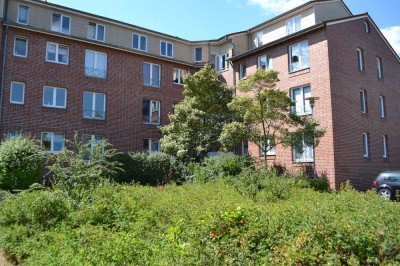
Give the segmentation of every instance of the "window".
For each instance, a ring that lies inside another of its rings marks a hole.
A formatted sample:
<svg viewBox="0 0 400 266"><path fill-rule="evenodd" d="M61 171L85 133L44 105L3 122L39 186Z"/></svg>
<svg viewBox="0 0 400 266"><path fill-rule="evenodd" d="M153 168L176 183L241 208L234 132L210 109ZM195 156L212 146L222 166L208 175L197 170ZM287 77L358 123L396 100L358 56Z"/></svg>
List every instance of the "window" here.
<svg viewBox="0 0 400 266"><path fill-rule="evenodd" d="M248 141L246 140L247 141L242 141L241 144L242 152L241 150L241 155L247 155L249 154L249 150Z"/></svg>
<svg viewBox="0 0 400 266"><path fill-rule="evenodd" d="M162 41L160 41L160 54L161 56L170 57L172 58L173 56L173 44L168 42Z"/></svg>
<svg viewBox="0 0 400 266"><path fill-rule="evenodd" d="M263 45L264 44L263 42L263 38L264 36L263 32L258 32L255 39L255 46L258 47Z"/></svg>
<svg viewBox="0 0 400 266"><path fill-rule="evenodd" d="M381 118L385 118L386 116L385 98L384 96L379 96L380 106L380 114Z"/></svg>
<svg viewBox="0 0 400 266"><path fill-rule="evenodd" d="M369 145L369 133L363 133L363 156L367 158L368 157L370 156Z"/></svg>
<svg viewBox="0 0 400 266"><path fill-rule="evenodd" d="M370 33L370 25L368 21L365 21L364 24L365 31L366 33Z"/></svg>
<svg viewBox="0 0 400 266"><path fill-rule="evenodd" d="M66 108L66 106L67 90L63 88L60 88L45 86L43 90L43 106L47 107L60 108Z"/></svg>
<svg viewBox="0 0 400 266"><path fill-rule="evenodd" d="M97 40L103 42L105 41L105 26L103 25L98 24L89 22L88 31L88 38L90 39Z"/></svg>
<svg viewBox="0 0 400 266"><path fill-rule="evenodd" d="M144 85L149 86L156 87L160 87L160 67L161 69L160 65L153 64L149 63L144 63L143 68L143 81Z"/></svg>
<svg viewBox="0 0 400 266"><path fill-rule="evenodd" d="M247 68L246 63L242 63L241 65L240 63L240 69L239 76L240 80L244 79L246 78L246 74Z"/></svg>
<svg viewBox="0 0 400 266"><path fill-rule="evenodd" d="M19 5L18 8L18 15L17 22L20 24L28 25L29 15L29 7L27 6Z"/></svg>
<svg viewBox="0 0 400 266"><path fill-rule="evenodd" d="M13 131L8 131L6 135L7 139L8 138L18 137L22 135L22 131L11 130Z"/></svg>
<svg viewBox="0 0 400 266"><path fill-rule="evenodd" d="M53 14L52 17L51 30L67 34L70 34L70 21L71 21L70 17L58 14Z"/></svg>
<svg viewBox="0 0 400 266"><path fill-rule="evenodd" d="M266 154L266 155L271 156L276 155L275 146L275 142L272 138L268 138L270 139L267 139ZM260 145L259 150L259 154L260 156L264 156L265 152L264 147L264 142L261 142Z"/></svg>
<svg viewBox="0 0 400 266"><path fill-rule="evenodd" d="M155 139L144 139L143 142L143 151L151 153L154 152L160 152L160 141Z"/></svg>
<svg viewBox="0 0 400 266"><path fill-rule="evenodd" d="M85 57L85 75L91 77L101 78L105 79L106 78L107 68L107 54L88 50L86 50Z"/></svg>
<svg viewBox="0 0 400 266"><path fill-rule="evenodd" d="M51 62L63 64L68 64L69 49L68 46L63 45L55 43L48 42L47 44L46 51L46 61Z"/></svg>
<svg viewBox="0 0 400 266"><path fill-rule="evenodd" d="M159 101L147 100L143 100L142 111L142 117L143 123L154 124L158 125L159 123L160 125L160 103Z"/></svg>
<svg viewBox="0 0 400 266"><path fill-rule="evenodd" d="M299 43L290 47L289 51L290 55L290 72L291 72L303 69L309 67L309 52L308 41L304 41L304 42Z"/></svg>
<svg viewBox="0 0 400 266"><path fill-rule="evenodd" d="M201 62L203 61L202 56L202 48L200 47L196 48L195 49L195 62Z"/></svg>
<svg viewBox="0 0 400 266"><path fill-rule="evenodd" d="M387 158L389 157L388 150L388 136L386 135L382 135L382 142L383 154L382 152L383 158Z"/></svg>
<svg viewBox="0 0 400 266"><path fill-rule="evenodd" d="M267 69L272 69L272 56L270 55L263 55L265 56L260 56L258 59L258 68Z"/></svg>
<svg viewBox="0 0 400 266"><path fill-rule="evenodd" d="M24 97L25 89L25 85L24 83L16 82L11 82L10 99L10 103L17 104L24 104Z"/></svg>
<svg viewBox="0 0 400 266"><path fill-rule="evenodd" d="M363 50L361 48L357 48L357 55L358 63L358 67L360 71L364 71L365 69L364 65Z"/></svg>
<svg viewBox="0 0 400 266"><path fill-rule="evenodd" d="M104 120L105 118L105 109L106 95L101 93L88 92L84 92L83 99L83 118Z"/></svg>
<svg viewBox="0 0 400 266"><path fill-rule="evenodd" d="M360 90L360 99L361 111L362 113L366 113L368 112L367 109L367 100L366 91L364 90Z"/></svg>
<svg viewBox="0 0 400 266"><path fill-rule="evenodd" d="M64 141L65 139L64 134L60 133L46 132L42 132L41 135L41 147L43 151L48 152L57 152L61 151L64 147Z"/></svg>
<svg viewBox="0 0 400 266"><path fill-rule="evenodd" d="M144 51L147 51L147 37L145 36L134 33L133 32L132 45L133 49Z"/></svg>
<svg viewBox="0 0 400 266"><path fill-rule="evenodd" d="M221 55L217 55L216 58L216 70L219 71L223 71L229 69L229 62L228 64L229 57L229 53L228 53Z"/></svg>
<svg viewBox="0 0 400 266"><path fill-rule="evenodd" d="M311 114L312 111L309 102L309 101L305 99L311 96L311 90L310 86L306 86L304 87L296 88L291 90L291 98L295 103L293 112L297 115L300 115Z"/></svg>
<svg viewBox="0 0 400 266"><path fill-rule="evenodd" d="M27 57L28 51L28 39L26 38L19 37L15 37L14 42L14 53L13 51L14 56L23 57Z"/></svg>
<svg viewBox="0 0 400 266"><path fill-rule="evenodd" d="M303 142L302 146L300 150L293 148L293 160L296 162L312 162L314 158L314 150L312 146L313 145L307 145Z"/></svg>
<svg viewBox="0 0 400 266"><path fill-rule="evenodd" d="M296 32L301 30L301 16L297 16L287 21L287 35L289 35Z"/></svg>
<svg viewBox="0 0 400 266"><path fill-rule="evenodd" d="M382 68L382 61L381 59L377 57L376 60L377 68L377 72L378 78L380 81L383 77Z"/></svg>
<svg viewBox="0 0 400 266"><path fill-rule="evenodd" d="M174 69L173 76L173 81L174 83L183 85L184 84L183 80L183 76L184 78L187 74L187 71L185 70L178 69Z"/></svg>
<svg viewBox="0 0 400 266"><path fill-rule="evenodd" d="M105 137L97 135L93 135L83 134L82 137L82 144L88 145L90 149L91 153L86 153L84 154L83 158L85 161L89 161L90 157L91 154L95 148L97 144L98 144L105 139L103 138ZM104 153L104 149L102 149L101 152Z"/></svg>

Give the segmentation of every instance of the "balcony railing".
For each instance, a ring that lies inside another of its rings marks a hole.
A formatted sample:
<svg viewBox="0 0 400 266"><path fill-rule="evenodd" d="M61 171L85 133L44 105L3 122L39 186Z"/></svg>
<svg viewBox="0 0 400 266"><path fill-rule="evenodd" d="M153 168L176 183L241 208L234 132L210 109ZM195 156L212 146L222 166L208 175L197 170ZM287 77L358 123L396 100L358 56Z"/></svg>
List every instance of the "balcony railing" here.
<svg viewBox="0 0 400 266"><path fill-rule="evenodd" d="M308 105L302 106L304 105L295 105L297 106L292 106L292 113L296 114L297 115L307 115L312 113L312 110L310 106Z"/></svg>
<svg viewBox="0 0 400 266"><path fill-rule="evenodd" d="M104 111L88 110L83 110L83 117L86 118L91 119L95 119L104 120L105 118L105 113Z"/></svg>
<svg viewBox="0 0 400 266"><path fill-rule="evenodd" d="M85 74L86 76L100 78L105 79L106 77L107 72L108 71L94 68L91 68L85 67Z"/></svg>

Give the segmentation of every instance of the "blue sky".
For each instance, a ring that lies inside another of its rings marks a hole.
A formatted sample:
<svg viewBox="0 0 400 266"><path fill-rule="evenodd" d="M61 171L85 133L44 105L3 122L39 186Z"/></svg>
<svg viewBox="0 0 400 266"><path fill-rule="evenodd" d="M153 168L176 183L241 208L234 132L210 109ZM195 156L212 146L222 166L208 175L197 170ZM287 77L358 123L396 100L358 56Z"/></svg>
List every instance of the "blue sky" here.
<svg viewBox="0 0 400 266"><path fill-rule="evenodd" d="M62 5L126 22L190 40L216 39L228 33L246 30L287 10L307 2L309 0L139 0L116 0L112 1L106 0L48 0L48 2ZM400 0L344 0L346 4L354 14L358 14L368 12L389 40L396 51L400 54Z"/></svg>

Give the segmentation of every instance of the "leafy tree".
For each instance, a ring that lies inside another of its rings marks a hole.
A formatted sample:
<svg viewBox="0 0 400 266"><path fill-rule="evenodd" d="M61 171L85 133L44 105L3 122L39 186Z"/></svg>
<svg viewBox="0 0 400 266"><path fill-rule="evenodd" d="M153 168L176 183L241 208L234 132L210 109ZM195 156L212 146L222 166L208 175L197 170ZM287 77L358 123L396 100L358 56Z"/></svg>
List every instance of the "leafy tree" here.
<svg viewBox="0 0 400 266"><path fill-rule="evenodd" d="M175 106L174 114L169 114L170 124L160 128L163 135L161 142L161 147L164 152L174 155L182 159L190 157L191 152L196 151L203 155L208 151L213 150L218 150L220 146L218 139L224 125L229 122L233 121L235 115L227 108L227 104L232 101L233 94L233 90L229 88L219 80L219 74L210 65L206 65L199 71L192 75L189 74L185 79L184 100Z"/></svg>
<svg viewBox="0 0 400 266"><path fill-rule="evenodd" d="M318 123L314 120L307 117L300 117L290 111L293 103L285 91L277 90L275 85L279 80L277 71L259 69L256 73L248 76L246 80L241 81L238 85L238 89L244 95L237 95L228 106L231 111L241 115L241 119L225 125L219 139L225 148L230 148L237 143L244 140L249 140L257 145L263 152L265 165L267 162L266 157L268 151L280 144L287 146L292 145L300 152L303 148L303 140L306 145L313 145L314 142L318 144L318 139L324 135L324 130L318 128Z"/></svg>
<svg viewBox="0 0 400 266"><path fill-rule="evenodd" d="M39 147L35 141L27 137L21 136L13 137L6 140L0 144L0 188L8 190L19 189L26 189L34 183L42 183L42 158Z"/></svg>

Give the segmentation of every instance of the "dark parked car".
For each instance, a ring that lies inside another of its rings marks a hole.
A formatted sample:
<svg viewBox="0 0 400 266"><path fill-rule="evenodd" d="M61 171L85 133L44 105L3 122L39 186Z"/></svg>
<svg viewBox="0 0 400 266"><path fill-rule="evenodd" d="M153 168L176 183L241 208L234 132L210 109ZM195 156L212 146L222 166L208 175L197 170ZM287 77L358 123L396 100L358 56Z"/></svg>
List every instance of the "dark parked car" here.
<svg viewBox="0 0 400 266"><path fill-rule="evenodd" d="M372 189L377 191L379 195L383 196L387 199L394 199L395 197L399 198L400 194L400 171L387 171L379 174L377 178L373 181L372 188Z"/></svg>

